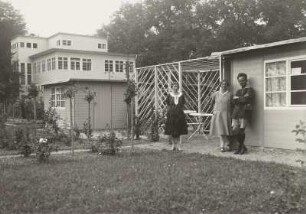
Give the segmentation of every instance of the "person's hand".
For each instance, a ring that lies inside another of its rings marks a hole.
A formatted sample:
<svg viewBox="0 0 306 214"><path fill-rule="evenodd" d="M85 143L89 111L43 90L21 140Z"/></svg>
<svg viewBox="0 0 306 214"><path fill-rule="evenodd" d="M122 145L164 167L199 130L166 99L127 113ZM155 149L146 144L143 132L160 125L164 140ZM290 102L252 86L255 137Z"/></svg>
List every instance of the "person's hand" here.
<svg viewBox="0 0 306 214"><path fill-rule="evenodd" d="M234 96L233 99L239 99L239 97L238 96Z"/></svg>

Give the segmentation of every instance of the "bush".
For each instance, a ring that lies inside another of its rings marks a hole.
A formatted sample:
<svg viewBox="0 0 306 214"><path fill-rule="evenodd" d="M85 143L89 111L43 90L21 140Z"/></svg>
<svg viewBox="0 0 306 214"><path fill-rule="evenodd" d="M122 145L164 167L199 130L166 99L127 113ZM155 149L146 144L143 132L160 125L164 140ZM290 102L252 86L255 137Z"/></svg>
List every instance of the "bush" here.
<svg viewBox="0 0 306 214"><path fill-rule="evenodd" d="M91 127L88 121L90 120L87 119L83 124L83 128L85 132L88 139L90 139L92 136L93 129Z"/></svg>
<svg viewBox="0 0 306 214"><path fill-rule="evenodd" d="M299 121L299 125L298 123L295 128L292 132L293 132L297 135L295 136L299 136L296 139L297 142L302 143L306 143L306 127L305 122L301 121Z"/></svg>
<svg viewBox="0 0 306 214"><path fill-rule="evenodd" d="M60 117L57 113L55 109L51 107L51 104L48 109L44 114L43 121L45 125L49 126L53 129L55 134L58 135L59 128L58 123L58 119L59 121Z"/></svg>
<svg viewBox="0 0 306 214"><path fill-rule="evenodd" d="M21 136L17 136L21 138L21 141L19 143L19 147L20 153L25 157L29 157L33 150L32 146L33 148L32 142L29 131L28 129L24 135L22 131L23 130L19 130L21 131L18 135L20 135Z"/></svg>
<svg viewBox="0 0 306 214"><path fill-rule="evenodd" d="M5 126L6 118L7 117L4 117L0 116L0 148L8 148L9 146L10 141L10 137L7 131Z"/></svg>
<svg viewBox="0 0 306 214"><path fill-rule="evenodd" d="M122 141L116 137L116 134L112 131L110 131L110 132L106 134L101 134L103 135L99 136L98 141L95 141L92 145L92 152L98 152L99 154L108 155L115 155L119 150L122 144Z"/></svg>

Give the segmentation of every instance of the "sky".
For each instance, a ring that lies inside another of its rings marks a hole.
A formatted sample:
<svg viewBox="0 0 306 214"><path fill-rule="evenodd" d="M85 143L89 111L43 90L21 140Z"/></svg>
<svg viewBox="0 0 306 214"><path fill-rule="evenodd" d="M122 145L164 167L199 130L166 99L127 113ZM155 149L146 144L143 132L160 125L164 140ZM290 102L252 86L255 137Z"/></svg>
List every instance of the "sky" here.
<svg viewBox="0 0 306 214"><path fill-rule="evenodd" d="M89 35L94 35L97 29L99 29L104 25L109 24L112 14L120 9L121 5L126 2L133 3L138 2L142 0L2 0L5 2L9 2L22 15L27 27L28 34L34 34L43 37L48 37L59 32L71 33Z"/></svg>

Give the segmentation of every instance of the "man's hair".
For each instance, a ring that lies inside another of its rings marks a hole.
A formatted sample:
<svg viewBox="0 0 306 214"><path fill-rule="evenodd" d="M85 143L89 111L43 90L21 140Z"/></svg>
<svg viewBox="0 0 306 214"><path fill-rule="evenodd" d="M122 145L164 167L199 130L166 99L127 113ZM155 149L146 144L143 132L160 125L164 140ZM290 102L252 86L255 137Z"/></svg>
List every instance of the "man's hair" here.
<svg viewBox="0 0 306 214"><path fill-rule="evenodd" d="M241 77L245 77L243 78L247 79L247 74L243 73L239 73L237 76L237 80L238 79Z"/></svg>

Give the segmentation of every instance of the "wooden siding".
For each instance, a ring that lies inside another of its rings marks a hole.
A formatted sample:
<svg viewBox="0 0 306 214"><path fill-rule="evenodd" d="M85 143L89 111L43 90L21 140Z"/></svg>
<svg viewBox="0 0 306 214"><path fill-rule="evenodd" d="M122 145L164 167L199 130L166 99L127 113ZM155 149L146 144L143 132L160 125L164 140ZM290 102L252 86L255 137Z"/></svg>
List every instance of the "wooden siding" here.
<svg viewBox="0 0 306 214"><path fill-rule="evenodd" d="M299 120L305 120L306 116L306 107L290 107L279 109L264 109L264 60L275 60L283 58L297 57L304 55L305 57L306 49L305 45L298 46L296 45L292 45L288 46L267 49L250 53L239 54L231 56L231 58L227 58L226 60L231 62L231 81L235 92L239 87L236 77L238 73L243 72L247 73L250 81L250 85L255 89L255 109L253 113L253 120L251 126L246 131L246 144L268 147L292 149L301 148L306 150L306 146L295 142L295 136L292 131Z"/></svg>
<svg viewBox="0 0 306 214"><path fill-rule="evenodd" d="M302 149L306 149L306 145L295 141L296 137L292 131L300 120L306 119L306 113L305 109L301 109L293 108L295 109L277 110L265 110L264 114L265 130L264 135L265 147L274 147L288 149L294 149L298 148Z"/></svg>
<svg viewBox="0 0 306 214"><path fill-rule="evenodd" d="M126 103L124 102L126 90L125 84L121 84L113 84L112 91L112 122L113 128L122 128L126 127L126 120L127 114Z"/></svg>
<svg viewBox="0 0 306 214"><path fill-rule="evenodd" d="M247 74L249 81L249 85L254 88L255 92L255 96L253 116L246 130L246 139L245 143L249 145L259 146L263 146L263 131L264 133L263 126L263 120L264 122L263 113L263 86L264 88L263 81L263 61L260 57L253 58L255 57L246 57L242 59L236 59L232 62L231 73L231 83L234 94L240 87L237 80L237 75L242 72Z"/></svg>
<svg viewBox="0 0 306 214"><path fill-rule="evenodd" d="M96 83L80 83L78 87L81 88L89 87L92 90L96 92L95 98L91 104L91 108L90 112L91 116L91 122L93 129L101 130L102 129L112 128L117 129L126 127L126 106L123 100L124 100L125 84L121 83L106 83L98 82ZM75 103L75 119L76 123L79 128L83 128L83 123L87 120L88 116L88 103L84 100L85 94L85 90L79 90L76 96Z"/></svg>

